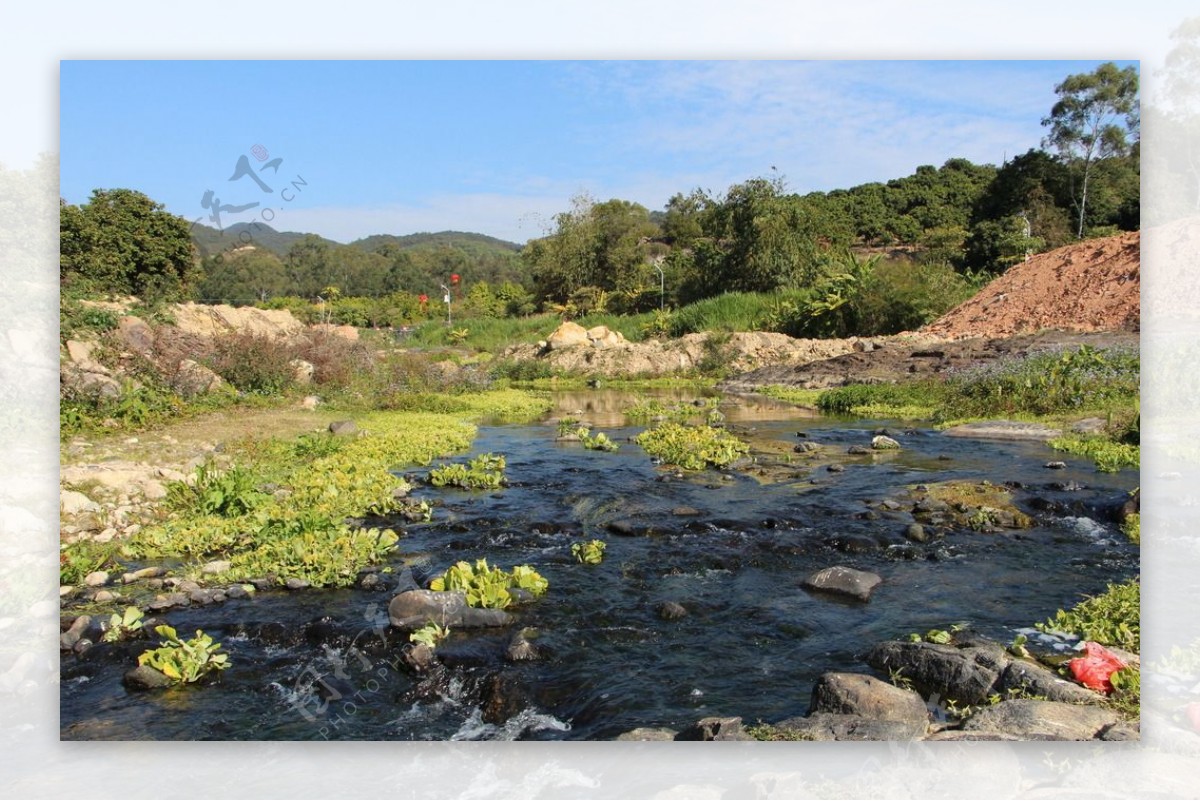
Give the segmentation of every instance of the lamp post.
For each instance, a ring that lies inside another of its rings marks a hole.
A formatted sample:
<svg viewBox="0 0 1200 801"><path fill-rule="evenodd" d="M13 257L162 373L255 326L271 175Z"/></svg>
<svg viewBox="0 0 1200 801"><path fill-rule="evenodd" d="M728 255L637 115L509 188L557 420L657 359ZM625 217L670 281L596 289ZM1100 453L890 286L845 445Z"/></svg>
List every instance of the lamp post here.
<svg viewBox="0 0 1200 801"><path fill-rule="evenodd" d="M444 301L447 307L447 325L449 328L452 324L451 299L452 301L450 290L445 283L440 285L444 293Z"/></svg>

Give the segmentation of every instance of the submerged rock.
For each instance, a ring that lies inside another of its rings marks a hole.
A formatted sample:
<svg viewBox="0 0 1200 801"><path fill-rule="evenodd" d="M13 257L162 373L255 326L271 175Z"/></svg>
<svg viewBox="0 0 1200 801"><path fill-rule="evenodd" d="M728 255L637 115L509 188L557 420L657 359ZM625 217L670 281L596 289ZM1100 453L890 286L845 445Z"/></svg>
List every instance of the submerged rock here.
<svg viewBox="0 0 1200 801"><path fill-rule="evenodd" d="M833 566L814 573L804 580L803 586L811 590L846 596L863 601L868 600L874 589L883 580L876 574L842 566Z"/></svg>
<svg viewBox="0 0 1200 801"><path fill-rule="evenodd" d="M402 630L413 631L431 622L451 628L466 628L504 626L512 622L512 616L500 609L479 609L468 606L465 594L460 592L438 592L430 590L409 590L394 597L389 604L388 612L391 625Z"/></svg>

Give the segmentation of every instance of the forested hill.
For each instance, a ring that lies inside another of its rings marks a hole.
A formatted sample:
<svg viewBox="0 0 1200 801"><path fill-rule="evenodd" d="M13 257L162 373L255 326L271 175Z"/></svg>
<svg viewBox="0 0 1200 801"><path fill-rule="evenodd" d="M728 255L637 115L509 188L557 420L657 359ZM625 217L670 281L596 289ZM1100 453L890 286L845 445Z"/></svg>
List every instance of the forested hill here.
<svg viewBox="0 0 1200 801"><path fill-rule="evenodd" d="M369 252L379 252L387 248L400 250L407 249L434 248L445 246L471 251L476 250L484 252L500 249L520 253L521 245L478 233L451 231L443 231L435 233L424 232L400 236L395 235L379 234L356 240L350 244Z"/></svg>
<svg viewBox="0 0 1200 801"><path fill-rule="evenodd" d="M396 291L440 297L440 287L457 274L464 285L486 282L492 285L531 283L529 271L520 257L521 245L481 234L451 231L397 235L378 234L344 245L312 233L278 232L265 224L236 224L222 231L198 224L192 230L192 237L203 258L202 277L196 291L197 298L206 302L249 303L286 295L312 298L331 287L344 296L379 297Z"/></svg>
<svg viewBox="0 0 1200 801"><path fill-rule="evenodd" d="M199 223L191 228L192 238L202 257L206 258L248 244L267 250L281 258L285 256L292 246L306 237L305 233L279 231L263 223L235 223L221 230ZM334 241L317 237L330 246L338 245Z"/></svg>

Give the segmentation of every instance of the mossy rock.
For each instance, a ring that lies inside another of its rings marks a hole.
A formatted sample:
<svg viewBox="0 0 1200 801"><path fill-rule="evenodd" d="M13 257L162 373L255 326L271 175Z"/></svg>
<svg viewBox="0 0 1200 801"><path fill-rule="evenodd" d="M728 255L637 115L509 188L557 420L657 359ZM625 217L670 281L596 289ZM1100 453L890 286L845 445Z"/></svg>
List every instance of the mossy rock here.
<svg viewBox="0 0 1200 801"><path fill-rule="evenodd" d="M918 522L925 524L938 524L980 531L993 531L1003 529L1024 529L1033 526L1032 518L1017 508L1010 488L988 482L950 481L910 487L910 495L914 498L913 515Z"/></svg>

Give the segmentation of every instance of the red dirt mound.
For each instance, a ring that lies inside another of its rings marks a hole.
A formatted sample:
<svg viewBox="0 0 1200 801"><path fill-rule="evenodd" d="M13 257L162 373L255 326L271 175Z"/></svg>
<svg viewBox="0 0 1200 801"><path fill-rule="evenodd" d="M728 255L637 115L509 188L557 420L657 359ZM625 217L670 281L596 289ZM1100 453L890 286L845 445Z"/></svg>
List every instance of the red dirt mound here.
<svg viewBox="0 0 1200 801"><path fill-rule="evenodd" d="M1025 263L1014 266L972 298L923 328L919 332L951 339L974 337L1003 337L1049 329L1083 332L1098 331L1138 331L1140 327L1140 232L1131 232L1116 236L1081 242L1035 256Z"/></svg>

